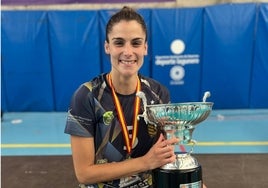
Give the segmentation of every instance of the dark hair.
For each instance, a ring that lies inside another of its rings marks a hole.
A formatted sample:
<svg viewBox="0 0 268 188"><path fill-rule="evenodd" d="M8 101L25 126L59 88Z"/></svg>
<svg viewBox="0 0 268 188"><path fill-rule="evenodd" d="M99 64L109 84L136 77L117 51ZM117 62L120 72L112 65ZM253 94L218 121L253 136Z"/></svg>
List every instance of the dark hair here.
<svg viewBox="0 0 268 188"><path fill-rule="evenodd" d="M130 21L133 20L137 21L142 27L142 28L145 33L146 37L145 36L145 41L147 41L147 28L144 20L142 16L133 9L129 7L125 6L121 9L121 10L114 14L109 20L106 26L106 41L109 42L108 38L108 34L112 31L113 26L118 23L122 20Z"/></svg>

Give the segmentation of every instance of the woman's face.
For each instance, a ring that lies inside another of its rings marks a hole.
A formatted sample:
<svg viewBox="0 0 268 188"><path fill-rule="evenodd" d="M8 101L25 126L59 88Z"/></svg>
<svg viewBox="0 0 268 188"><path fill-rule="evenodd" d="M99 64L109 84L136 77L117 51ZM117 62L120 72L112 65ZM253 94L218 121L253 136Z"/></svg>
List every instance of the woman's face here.
<svg viewBox="0 0 268 188"><path fill-rule="evenodd" d="M138 71L141 67L143 65L144 57L147 53L147 42L145 41L146 35L141 26L136 20L128 21L123 20L114 25L111 32L108 34L109 44L106 40L105 45L105 52L110 55L112 67L112 71L116 71L118 73L123 76L129 76L136 75Z"/></svg>

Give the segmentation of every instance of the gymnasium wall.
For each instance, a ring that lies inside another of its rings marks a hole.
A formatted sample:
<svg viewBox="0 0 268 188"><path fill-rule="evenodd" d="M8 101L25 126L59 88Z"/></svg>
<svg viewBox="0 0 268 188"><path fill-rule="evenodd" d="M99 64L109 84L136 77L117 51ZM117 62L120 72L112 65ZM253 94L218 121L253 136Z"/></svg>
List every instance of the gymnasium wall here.
<svg viewBox="0 0 268 188"><path fill-rule="evenodd" d="M172 102L201 101L205 91L211 91L211 96L208 100L214 102L214 109L259 108L268 108L268 3L245 3L243 4L225 4L191 8L147 8L138 10L145 18L149 31L149 54L146 58L141 73L156 79L168 87L171 93ZM109 57L104 53L103 47L105 32L105 25L110 15L114 13L114 9L96 10L2 10L1 43L2 47L1 56L1 107L3 111L67 111L72 94L77 87L100 73L109 71L110 67Z"/></svg>

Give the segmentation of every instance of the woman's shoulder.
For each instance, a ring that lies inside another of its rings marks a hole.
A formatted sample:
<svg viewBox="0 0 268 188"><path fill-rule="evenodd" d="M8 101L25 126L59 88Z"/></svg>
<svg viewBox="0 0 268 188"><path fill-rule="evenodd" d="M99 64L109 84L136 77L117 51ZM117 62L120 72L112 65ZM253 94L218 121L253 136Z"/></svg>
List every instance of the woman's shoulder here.
<svg viewBox="0 0 268 188"><path fill-rule="evenodd" d="M164 85L158 81L152 78L144 76L141 75L140 78L142 85L142 89L145 93L148 99L149 98L151 97L150 101L151 100L156 102L154 103L166 103L170 102L170 94L168 88Z"/></svg>
<svg viewBox="0 0 268 188"><path fill-rule="evenodd" d="M154 90L156 89L159 90L168 90L167 87L157 80L147 76L141 75L140 74L140 79L142 84L145 86Z"/></svg>
<svg viewBox="0 0 268 188"><path fill-rule="evenodd" d="M76 98L85 99L92 95L95 95L92 93L96 93L102 85L106 85L102 83L105 83L104 74L101 74L97 76L88 81L84 82L78 86L78 87L74 93L73 97L74 96Z"/></svg>
<svg viewBox="0 0 268 188"><path fill-rule="evenodd" d="M93 92L91 91L95 90L100 87L104 84L105 84L106 80L105 82L105 76L106 74L104 73L99 75L98 75L90 80L83 83L78 87L78 90L87 90L89 92Z"/></svg>

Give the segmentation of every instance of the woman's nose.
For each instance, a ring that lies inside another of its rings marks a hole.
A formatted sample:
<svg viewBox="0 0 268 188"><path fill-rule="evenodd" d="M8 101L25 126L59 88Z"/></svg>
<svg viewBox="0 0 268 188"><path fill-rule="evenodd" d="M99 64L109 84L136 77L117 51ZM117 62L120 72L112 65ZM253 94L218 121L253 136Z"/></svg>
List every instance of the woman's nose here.
<svg viewBox="0 0 268 188"><path fill-rule="evenodd" d="M130 44L126 44L124 47L124 50L123 51L124 55L131 55L132 51L132 48Z"/></svg>

